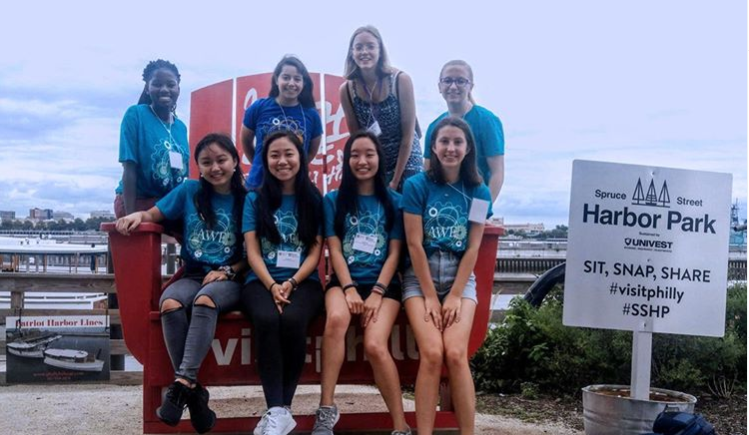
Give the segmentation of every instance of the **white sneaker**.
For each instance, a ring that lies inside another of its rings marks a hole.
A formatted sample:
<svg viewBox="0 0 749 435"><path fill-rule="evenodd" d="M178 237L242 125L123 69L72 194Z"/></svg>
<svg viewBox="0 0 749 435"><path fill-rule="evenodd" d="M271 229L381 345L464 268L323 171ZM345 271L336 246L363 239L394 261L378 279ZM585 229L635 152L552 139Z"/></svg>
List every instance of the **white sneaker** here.
<svg viewBox="0 0 749 435"><path fill-rule="evenodd" d="M260 435L287 435L295 428L296 423L289 410L284 407L273 407L266 412L253 433L257 434L257 430L260 429Z"/></svg>
<svg viewBox="0 0 749 435"><path fill-rule="evenodd" d="M270 413L270 411L266 411L256 426L253 432L253 435L262 435L262 433L267 423L267 419Z"/></svg>

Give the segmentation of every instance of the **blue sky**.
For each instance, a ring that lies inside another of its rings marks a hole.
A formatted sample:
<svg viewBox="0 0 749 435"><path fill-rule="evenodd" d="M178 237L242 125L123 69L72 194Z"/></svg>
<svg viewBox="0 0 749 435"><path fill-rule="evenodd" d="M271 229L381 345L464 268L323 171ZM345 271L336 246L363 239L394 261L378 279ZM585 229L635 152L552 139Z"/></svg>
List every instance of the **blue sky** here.
<svg viewBox="0 0 749 435"><path fill-rule="evenodd" d="M567 222L572 159L586 159L733 173L733 197L740 199L745 217L747 184L747 2L647 1L430 2L428 8L388 0L354 7L351 2L284 2L280 7L269 2L215 3L210 10L182 2L130 2L112 5L77 2L11 4L4 6L0 63L0 210L15 210L23 217L34 206L85 215L92 210L110 208L122 167L117 161L119 126L123 112L139 98L142 69L148 61L160 57L177 63L183 78L178 114L188 122L191 91L229 78L270 71L283 54L296 53L312 71L341 75L349 37L356 27L371 23L381 30L393 64L413 76L419 119L424 127L446 108L437 90L438 73L444 61L462 57L474 67L476 101L496 113L504 123L506 139L506 180L494 213L513 223L543 222L551 226Z"/></svg>

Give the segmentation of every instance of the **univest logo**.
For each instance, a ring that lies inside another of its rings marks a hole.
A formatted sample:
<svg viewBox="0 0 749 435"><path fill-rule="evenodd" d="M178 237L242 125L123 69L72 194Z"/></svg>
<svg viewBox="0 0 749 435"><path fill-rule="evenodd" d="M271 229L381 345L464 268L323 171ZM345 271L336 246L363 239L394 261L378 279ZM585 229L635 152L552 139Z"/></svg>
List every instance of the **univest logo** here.
<svg viewBox="0 0 749 435"><path fill-rule="evenodd" d="M614 207L608 208L597 203L593 204L584 203L583 210L583 222L598 225L604 225L628 227L636 227L644 229L658 229L677 230L688 233L716 234L715 227L716 219L711 219L710 215L706 213L699 215L688 215L676 210L670 210L665 213L652 209L670 209L671 200L667 182L664 180L658 191L655 181L651 179L646 193L643 188L642 178L638 178L630 204L637 207L635 209L625 206L620 209ZM595 197L602 200L614 200L627 201L626 194L619 192L607 192L597 188L595 192ZM702 206L702 199L697 201L679 197L677 201L678 205L697 205ZM640 207L648 207L643 211L639 211Z"/></svg>

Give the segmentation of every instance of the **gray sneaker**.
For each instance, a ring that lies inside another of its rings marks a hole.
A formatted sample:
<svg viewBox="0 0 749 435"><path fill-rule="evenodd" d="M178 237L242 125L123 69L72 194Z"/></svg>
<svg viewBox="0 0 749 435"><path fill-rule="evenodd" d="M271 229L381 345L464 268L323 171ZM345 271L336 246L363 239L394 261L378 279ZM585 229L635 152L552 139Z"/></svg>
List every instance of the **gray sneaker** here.
<svg viewBox="0 0 749 435"><path fill-rule="evenodd" d="M311 435L334 435L333 428L338 421L340 417L337 407L335 405L331 406L320 406L316 412L316 418Z"/></svg>
<svg viewBox="0 0 749 435"><path fill-rule="evenodd" d="M395 430L391 432L391 435L412 435L411 429L409 428L408 427L405 431L401 431Z"/></svg>

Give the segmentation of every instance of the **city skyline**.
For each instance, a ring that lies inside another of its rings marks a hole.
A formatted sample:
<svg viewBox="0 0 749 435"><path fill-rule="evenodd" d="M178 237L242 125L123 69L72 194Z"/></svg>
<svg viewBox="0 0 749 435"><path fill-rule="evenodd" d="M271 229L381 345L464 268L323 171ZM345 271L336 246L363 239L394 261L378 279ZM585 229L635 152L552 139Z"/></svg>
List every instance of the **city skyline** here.
<svg viewBox="0 0 749 435"><path fill-rule="evenodd" d="M270 71L284 53L297 53L311 71L341 75L348 38L356 27L370 23L380 28L393 65L407 71L414 81L418 116L423 129L446 108L436 88L439 69L448 59L463 58L474 67L476 102L496 113L504 123L506 142L506 179L494 212L509 222L542 222L550 228L567 222L572 159L583 159L732 173L734 197L741 203L742 219L746 219L747 43L746 3L738 2L711 4L689 1L606 3L577 0L562 5L550 1L535 5L500 3L487 10L484 3L469 1L460 4L436 2L426 8L387 1L363 18L351 17L345 2L328 3L325 10L298 2L279 21L271 18L283 12L270 5L240 5L233 9L195 9L188 4L172 9L164 39L154 38L159 32L134 31L152 4L138 1L126 5L81 7L50 3L43 14L35 14L32 5L13 4L7 7L9 20L0 31L3 41L17 41L4 47L7 54L0 59L0 209L26 213L32 206L80 214L93 210L111 209L115 187L122 173L117 157L120 118L128 107L136 102L142 85L141 72L147 61L162 57L177 64L183 77L177 113L189 125L191 91L225 80ZM38 16L38 32L27 32L22 16Z"/></svg>

